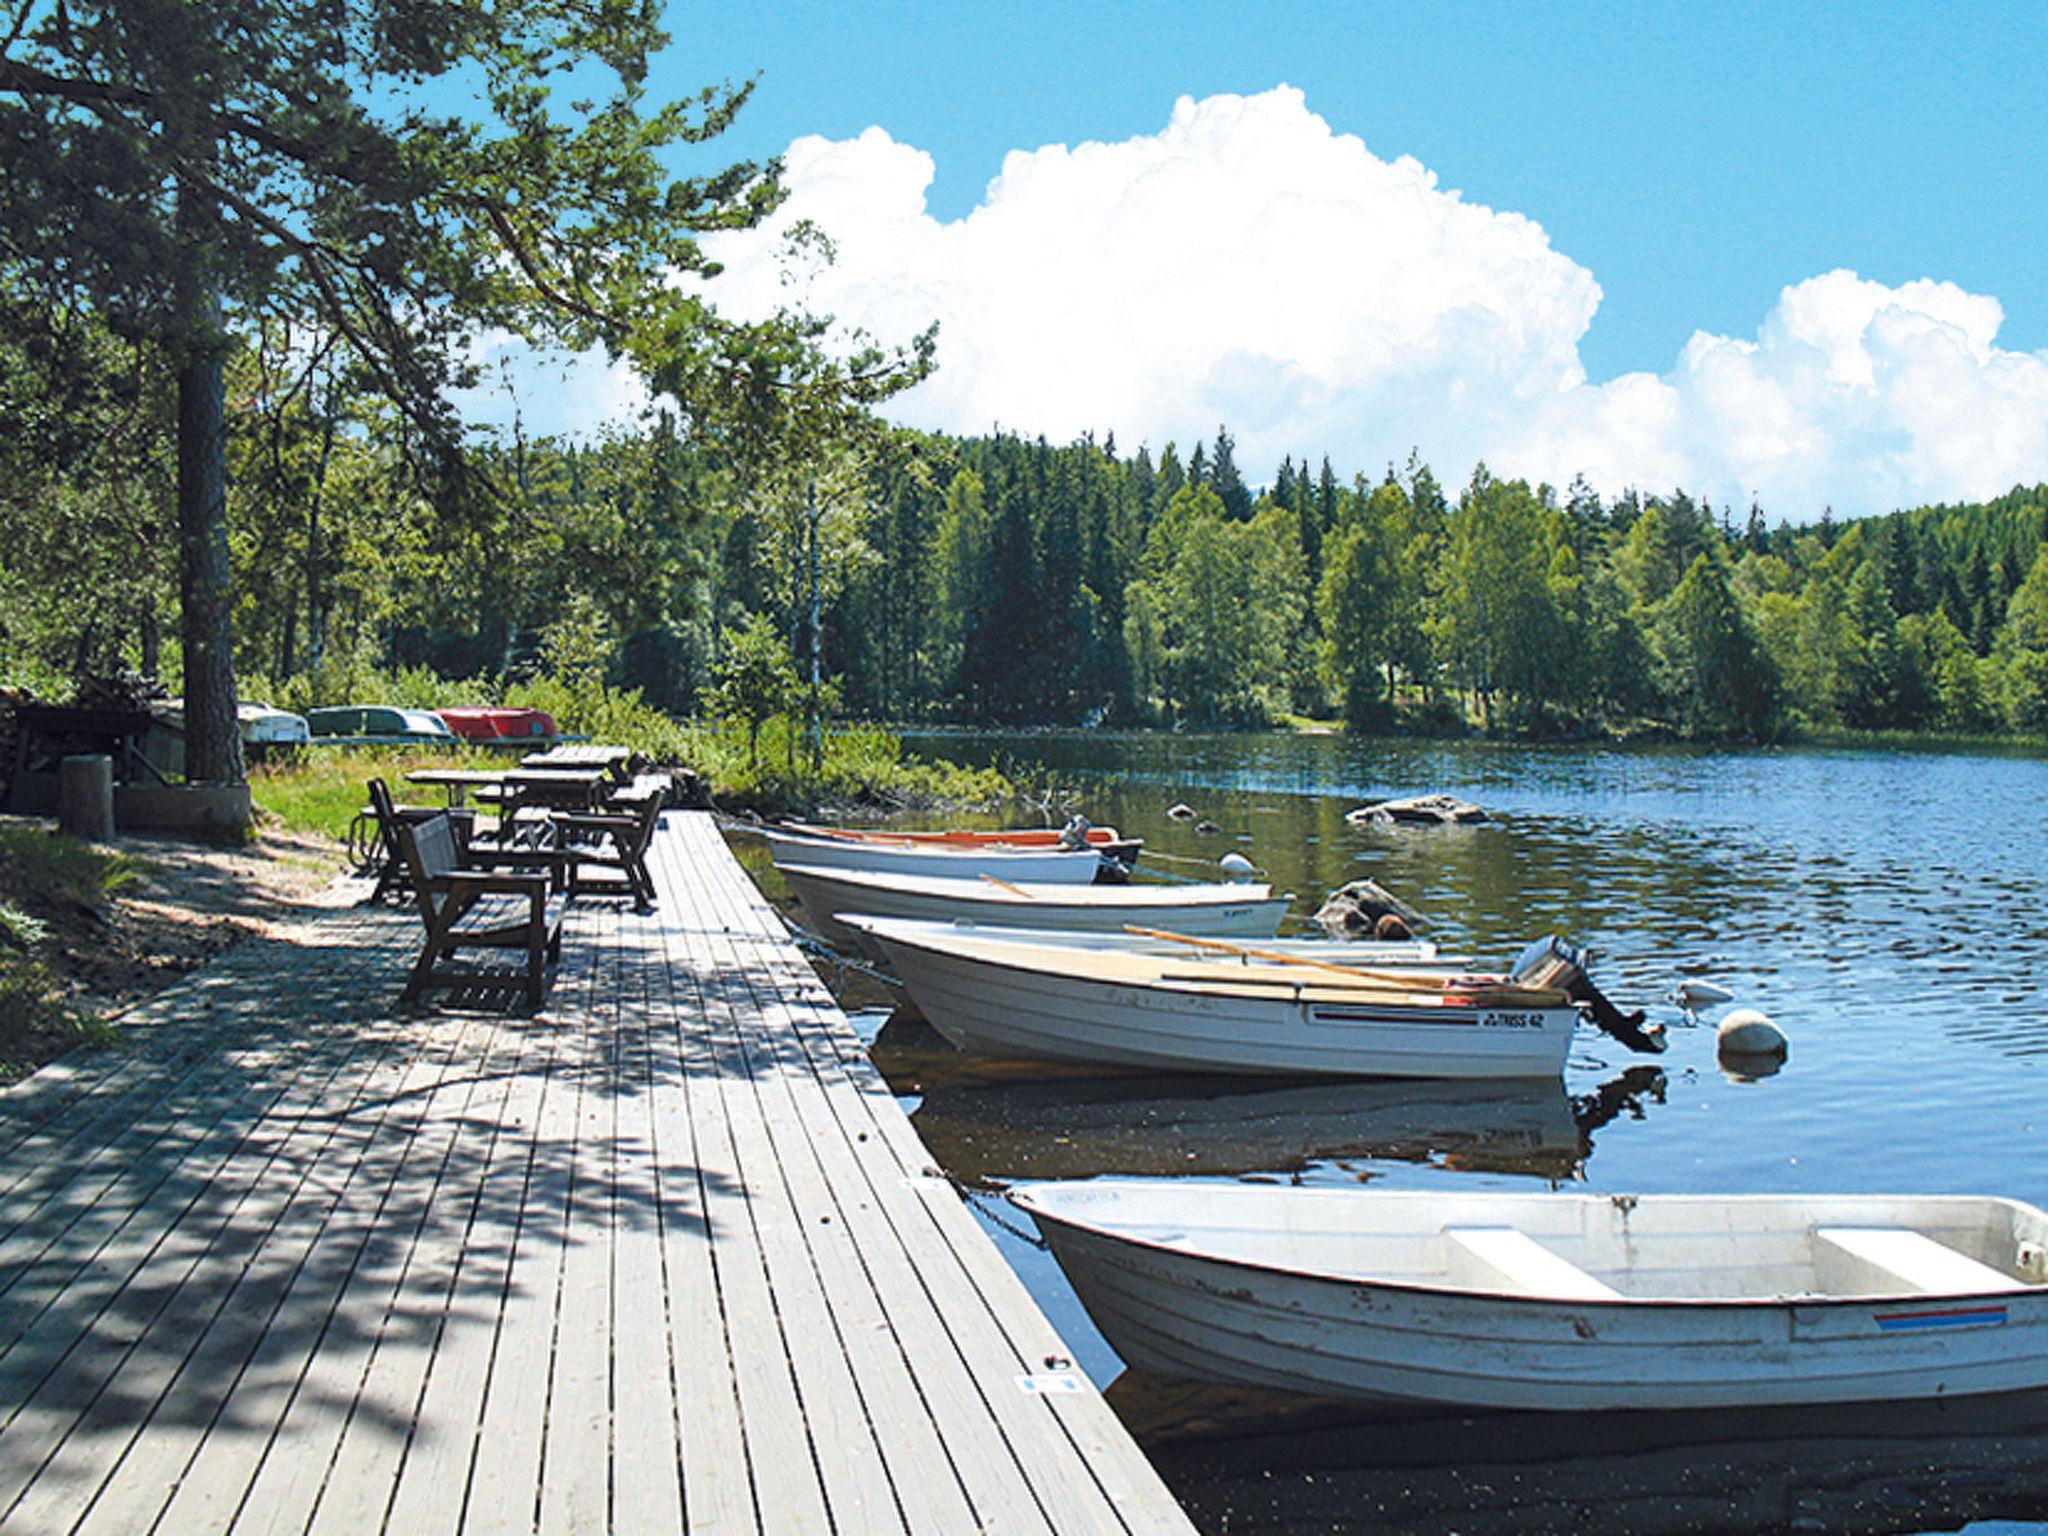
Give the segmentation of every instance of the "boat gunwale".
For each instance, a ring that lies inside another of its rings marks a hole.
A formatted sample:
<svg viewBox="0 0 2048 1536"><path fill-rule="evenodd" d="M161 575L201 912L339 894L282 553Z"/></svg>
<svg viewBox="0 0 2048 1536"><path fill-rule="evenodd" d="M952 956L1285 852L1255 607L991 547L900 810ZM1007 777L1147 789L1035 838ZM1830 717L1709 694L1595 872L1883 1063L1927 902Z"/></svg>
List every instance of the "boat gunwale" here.
<svg viewBox="0 0 2048 1536"><path fill-rule="evenodd" d="M1097 986L1169 992L1179 996L1212 997L1306 1007L1348 1003L1363 1006L1385 1006L1418 1015L1436 1013L1456 1018L1467 1015L1475 1022L1487 1012L1575 1013L1573 1034L1580 1019L1571 1002L1410 1003L1363 986L1337 981L1295 980L1293 974L1219 979L1210 984L1201 978L1104 976L962 952L876 929L874 923L897 924L922 920L843 912L837 920L886 944L900 944L923 953L1015 974L1050 977ZM1121 953L1113 950L1095 951L1032 944L1028 926L995 932L975 928L971 938L1013 947L1040 948L1058 954ZM1430 994L1417 987L1417 994L1440 996L1456 988L1443 987Z"/></svg>
<svg viewBox="0 0 2048 1536"><path fill-rule="evenodd" d="M1125 1233L1037 1210L1026 1201L1033 1189L1050 1184L1092 1181L1039 1181L1003 1190L1004 1198L1036 1221L1048 1221L1071 1230L1178 1258L1354 1290L1365 1288L1429 1297L1461 1297L1577 1311L1670 1308L1686 1310L1783 1310L1794 1307L1849 1307L1957 1301L2008 1301L2031 1294L2048 1297L2048 1282L2019 1282L2024 1290L1885 1292L1850 1297L1802 1293L1763 1297L1649 1297L1625 1295L1585 1299L1378 1278L1355 1278L1252 1259L1229 1258ZM1978 1201L2042 1215L2048 1213L2010 1197L1861 1194L1830 1198L1867 1199L1949 1199ZM1669 1195L1652 1197L1661 1201L1776 1202L1799 1196L1755 1195ZM1203 1175L1189 1175L1187 1184L1202 1183ZM1565 1198L1635 1198L1614 1196Z"/></svg>
<svg viewBox="0 0 2048 1536"><path fill-rule="evenodd" d="M1110 910L1125 906L1185 907L1197 911L1209 906L1262 905L1293 902L1294 894L1277 892L1269 883L1234 884L1219 881L1188 885L1146 882L1117 885L1017 881L1010 884L1041 887L1049 894L1020 897L978 877L937 874L924 875L800 863L776 866L786 880L792 873L801 878L877 886L891 893L938 901L958 899L1020 909L1066 906ZM960 893L922 891L901 883L911 881L945 882L962 886ZM874 913L857 913L897 921L935 921ZM1109 897L1076 898L1079 892L1116 893ZM1143 899L1119 899L1129 893L1141 893ZM985 885L986 893L971 888ZM1240 893L1226 897L1215 893Z"/></svg>

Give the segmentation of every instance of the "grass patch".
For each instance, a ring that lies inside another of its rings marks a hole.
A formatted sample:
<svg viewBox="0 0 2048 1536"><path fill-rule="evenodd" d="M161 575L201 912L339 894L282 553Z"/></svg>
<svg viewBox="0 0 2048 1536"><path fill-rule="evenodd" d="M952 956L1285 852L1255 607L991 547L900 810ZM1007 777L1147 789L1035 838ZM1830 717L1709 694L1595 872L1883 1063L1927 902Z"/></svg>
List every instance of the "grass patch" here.
<svg viewBox="0 0 2048 1536"><path fill-rule="evenodd" d="M841 804L876 809L956 808L992 809L1017 797L1017 787L999 770L925 761L905 754L899 736L878 726L850 726L826 732L820 767L811 769L798 727L783 716L762 727L757 750L750 758L746 727L736 722L704 722L686 728L687 760L705 777L722 803L767 811L815 811L822 805Z"/></svg>
<svg viewBox="0 0 2048 1536"><path fill-rule="evenodd" d="M248 778L255 805L289 829L345 842L352 820L366 807L368 780L381 777L391 785L394 797L401 801L418 798L423 791L407 787L404 774L417 768L451 768L503 770L516 766L517 757L494 749L433 749L410 747L353 747L329 749L315 748L252 767Z"/></svg>
<svg viewBox="0 0 2048 1536"><path fill-rule="evenodd" d="M148 866L144 862L29 826L0 826L0 1083L10 1082L32 1070L36 1064L78 1044L108 1042L115 1037L111 1025L74 1006L44 960L59 916L101 912L108 897L143 883Z"/></svg>

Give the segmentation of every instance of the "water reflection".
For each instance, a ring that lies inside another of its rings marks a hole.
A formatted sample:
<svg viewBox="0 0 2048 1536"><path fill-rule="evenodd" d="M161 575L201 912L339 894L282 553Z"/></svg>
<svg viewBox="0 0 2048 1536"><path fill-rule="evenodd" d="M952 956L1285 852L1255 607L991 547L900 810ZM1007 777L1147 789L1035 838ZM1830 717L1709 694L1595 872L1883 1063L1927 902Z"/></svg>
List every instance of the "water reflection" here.
<svg viewBox="0 0 2048 1536"><path fill-rule="evenodd" d="M2048 1467L2038 1447L2048 1428L2048 1395L2039 1392L1908 1404L1595 1415L1497 1414L1378 1420L1298 1399L1181 1386L1126 1372L1107 1393L1199 1528L1300 1534L1372 1529L1611 1536L1786 1531L1859 1533L1946 1530L1981 1520L2038 1521L2048 1514Z"/></svg>
<svg viewBox="0 0 2048 1536"><path fill-rule="evenodd" d="M1021 1179L1085 1178L1103 1174L1295 1178L1322 1164L1353 1172L1361 1164L1383 1159L1568 1181L1580 1173L1596 1129L1663 1096L1664 1078L1656 1068L1636 1068L1574 1098L1559 1081L1422 1081L1302 1082L1187 1076L967 1082L935 1087L927 1074L912 1124L942 1166L964 1181L991 1186Z"/></svg>

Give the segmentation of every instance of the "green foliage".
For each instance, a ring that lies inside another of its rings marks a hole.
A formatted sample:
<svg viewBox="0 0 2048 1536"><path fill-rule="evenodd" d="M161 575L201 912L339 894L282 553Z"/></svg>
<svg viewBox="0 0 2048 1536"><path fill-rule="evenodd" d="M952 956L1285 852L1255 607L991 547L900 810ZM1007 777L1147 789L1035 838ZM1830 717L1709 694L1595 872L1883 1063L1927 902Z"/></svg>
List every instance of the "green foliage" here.
<svg viewBox="0 0 2048 1536"><path fill-rule="evenodd" d="M746 732L748 746L747 765L750 770L757 766L759 737L762 727L778 716L794 714L803 706L803 692L790 651L765 615L755 614L739 629L727 636L724 651L714 668L714 685L709 701L714 719L739 724Z"/></svg>
<svg viewBox="0 0 2048 1536"><path fill-rule="evenodd" d="M957 809L994 809L1015 799L1017 790L1007 775L993 769L971 769L948 763L931 763L905 757L899 737L880 727L862 726L826 732L819 766L814 770L796 771L801 723L782 715L763 727L758 752L742 721L700 723L687 732L687 757L711 781L722 802L771 809L814 806L821 801L909 808L940 806Z"/></svg>

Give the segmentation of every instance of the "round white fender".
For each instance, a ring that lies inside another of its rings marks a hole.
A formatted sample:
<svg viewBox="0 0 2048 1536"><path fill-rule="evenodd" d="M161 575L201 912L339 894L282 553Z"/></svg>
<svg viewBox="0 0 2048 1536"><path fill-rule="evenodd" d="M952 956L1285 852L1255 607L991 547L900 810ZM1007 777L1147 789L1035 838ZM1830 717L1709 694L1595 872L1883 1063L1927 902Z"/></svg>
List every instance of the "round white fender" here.
<svg viewBox="0 0 2048 1536"><path fill-rule="evenodd" d="M1784 1056L1788 1051L1788 1040L1782 1029L1763 1012L1753 1009L1737 1009L1725 1016L1717 1028L1717 1044L1720 1052L1733 1055L1758 1056Z"/></svg>

